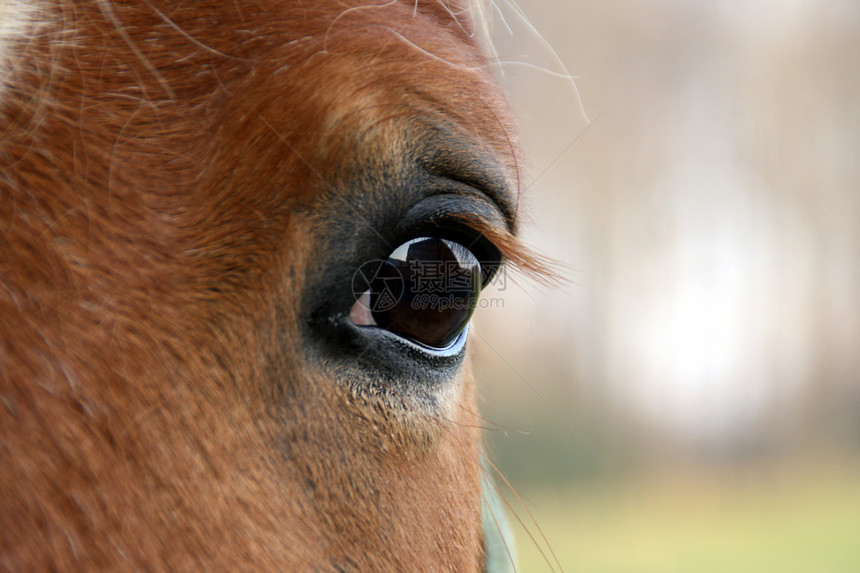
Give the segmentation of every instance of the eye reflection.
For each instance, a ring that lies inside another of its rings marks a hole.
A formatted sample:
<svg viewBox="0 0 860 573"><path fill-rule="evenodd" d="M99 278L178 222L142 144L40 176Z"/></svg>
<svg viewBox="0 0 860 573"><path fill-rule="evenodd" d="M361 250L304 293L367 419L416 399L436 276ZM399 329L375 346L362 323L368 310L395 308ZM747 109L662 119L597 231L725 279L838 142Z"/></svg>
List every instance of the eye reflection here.
<svg viewBox="0 0 860 573"><path fill-rule="evenodd" d="M350 319L357 325L375 325L431 348L441 349L451 345L466 326L475 308L482 286L480 262L471 251L462 245L450 240L431 237L423 237L411 240L401 245L384 261L373 261L362 266L356 274L352 287L358 300L350 311Z"/></svg>

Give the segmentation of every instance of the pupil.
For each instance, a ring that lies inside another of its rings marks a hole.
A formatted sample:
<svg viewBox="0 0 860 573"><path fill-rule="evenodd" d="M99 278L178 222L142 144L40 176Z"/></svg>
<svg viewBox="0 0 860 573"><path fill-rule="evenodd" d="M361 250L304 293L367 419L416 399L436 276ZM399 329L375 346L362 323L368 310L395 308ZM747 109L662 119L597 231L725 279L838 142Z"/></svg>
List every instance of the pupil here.
<svg viewBox="0 0 860 573"><path fill-rule="evenodd" d="M442 348L449 346L464 329L474 310L482 287L480 263L474 255L462 245L448 240L436 238L418 238L403 244L392 253L384 267L387 271L379 275L377 281L390 281L397 273L402 279L402 293L393 304L387 304L377 297L384 296L386 289L371 288L373 316L378 326L429 347Z"/></svg>

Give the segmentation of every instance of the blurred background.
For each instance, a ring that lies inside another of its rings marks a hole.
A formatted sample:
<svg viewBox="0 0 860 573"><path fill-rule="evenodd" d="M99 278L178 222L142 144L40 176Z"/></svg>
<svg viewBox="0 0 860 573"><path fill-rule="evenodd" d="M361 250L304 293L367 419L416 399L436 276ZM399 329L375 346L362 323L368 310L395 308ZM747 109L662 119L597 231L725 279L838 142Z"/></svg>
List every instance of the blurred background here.
<svg viewBox="0 0 860 573"><path fill-rule="evenodd" d="M568 280L561 288L543 288L512 272L484 294L488 307L479 311L473 338L490 454L512 487L497 477L518 537L519 570L621 573L714 572L858 572L860 567L860 4L855 0L619 0L529 0L520 6L496 0L492 16L502 79L518 114L525 153L522 234L531 245L561 263L557 270Z"/></svg>

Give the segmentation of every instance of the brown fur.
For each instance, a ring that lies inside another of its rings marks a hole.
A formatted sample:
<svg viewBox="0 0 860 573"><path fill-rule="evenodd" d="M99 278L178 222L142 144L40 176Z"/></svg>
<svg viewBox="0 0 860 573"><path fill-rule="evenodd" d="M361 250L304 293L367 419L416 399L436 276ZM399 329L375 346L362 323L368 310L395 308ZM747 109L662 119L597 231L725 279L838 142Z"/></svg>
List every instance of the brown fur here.
<svg viewBox="0 0 860 573"><path fill-rule="evenodd" d="M324 231L317 224L335 195L360 169L389 169L422 121L444 123L485 147L514 179L516 164L506 111L468 21L457 22L437 0L353 9L351 3L322 1L164 2L44 2L26 36L8 41L6 88L0 90L0 455L0 569L9 571L94 570L196 571L479 570L481 561L479 447L473 384L467 370L453 419L428 419L348 391L302 351L300 297Z"/></svg>

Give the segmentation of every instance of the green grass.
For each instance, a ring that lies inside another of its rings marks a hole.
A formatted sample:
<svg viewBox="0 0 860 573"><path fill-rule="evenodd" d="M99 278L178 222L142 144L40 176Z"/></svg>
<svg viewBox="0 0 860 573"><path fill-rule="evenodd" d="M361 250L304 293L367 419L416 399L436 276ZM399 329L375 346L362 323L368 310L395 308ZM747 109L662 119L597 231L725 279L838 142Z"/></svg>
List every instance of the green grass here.
<svg viewBox="0 0 860 573"><path fill-rule="evenodd" d="M525 489L520 492L549 546L522 506L515 509L518 516L528 523L528 531L515 525L520 572L559 571L593 573L860 573L860 470L837 465L804 465L789 469L761 468L746 471L704 470L668 472L647 477L607 480L562 488Z"/></svg>

